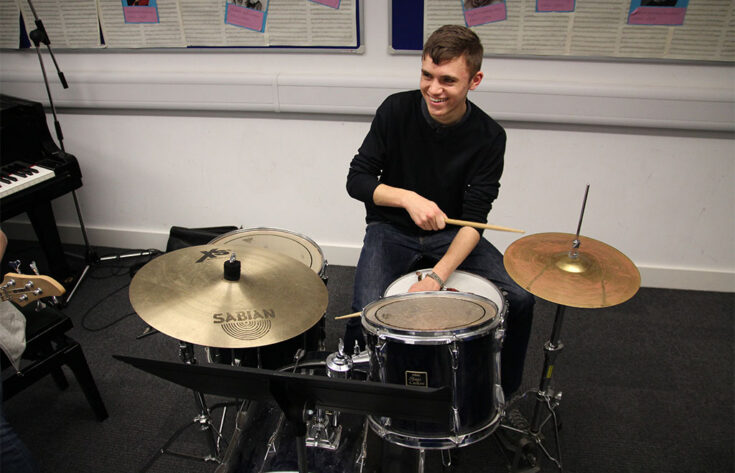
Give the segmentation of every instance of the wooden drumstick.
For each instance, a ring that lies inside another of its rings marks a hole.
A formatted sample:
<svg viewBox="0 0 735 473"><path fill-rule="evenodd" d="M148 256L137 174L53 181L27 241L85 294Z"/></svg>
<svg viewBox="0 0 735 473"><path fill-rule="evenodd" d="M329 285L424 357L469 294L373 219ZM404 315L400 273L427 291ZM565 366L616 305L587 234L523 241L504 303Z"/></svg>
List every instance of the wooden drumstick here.
<svg viewBox="0 0 735 473"><path fill-rule="evenodd" d="M359 317L361 316L361 312L357 312L349 314L348 314L336 317L335 316L335 320L339 320L342 319Z"/></svg>
<svg viewBox="0 0 735 473"><path fill-rule="evenodd" d="M452 225L467 226L477 228L501 231L520 233L525 233L524 230L515 229L511 228L475 222L470 221L445 218L445 223Z"/></svg>

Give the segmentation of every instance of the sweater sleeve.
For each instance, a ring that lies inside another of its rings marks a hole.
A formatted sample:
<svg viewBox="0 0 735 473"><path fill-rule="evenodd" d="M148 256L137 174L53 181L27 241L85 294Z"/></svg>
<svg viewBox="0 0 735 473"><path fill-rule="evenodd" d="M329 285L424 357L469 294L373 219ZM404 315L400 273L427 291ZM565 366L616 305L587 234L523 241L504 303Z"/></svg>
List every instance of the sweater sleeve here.
<svg viewBox="0 0 735 473"><path fill-rule="evenodd" d="M379 179L382 172L386 152L383 115L386 105L384 102L377 110L369 131L364 140L350 164L346 187L349 195L358 200L368 203L373 203L373 194L379 183Z"/></svg>
<svg viewBox="0 0 735 473"><path fill-rule="evenodd" d="M505 132L500 132L490 144L484 159L479 160L478 164L471 174L465 190L463 201L462 219L483 223L487 223L487 216L491 209L493 201L497 198L500 185L499 181L503 171L506 140Z"/></svg>

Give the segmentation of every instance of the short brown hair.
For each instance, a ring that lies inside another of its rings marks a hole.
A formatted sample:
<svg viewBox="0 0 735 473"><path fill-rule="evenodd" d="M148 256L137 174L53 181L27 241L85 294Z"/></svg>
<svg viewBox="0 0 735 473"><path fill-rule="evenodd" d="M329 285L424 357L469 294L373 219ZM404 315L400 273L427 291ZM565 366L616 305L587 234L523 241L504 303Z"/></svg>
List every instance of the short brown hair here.
<svg viewBox="0 0 735 473"><path fill-rule="evenodd" d="M433 32L426 42L423 49L422 58L431 57L432 61L436 64L465 55L466 60L472 77L480 70L483 56L483 47L479 38L472 30L466 27L458 25L444 25Z"/></svg>

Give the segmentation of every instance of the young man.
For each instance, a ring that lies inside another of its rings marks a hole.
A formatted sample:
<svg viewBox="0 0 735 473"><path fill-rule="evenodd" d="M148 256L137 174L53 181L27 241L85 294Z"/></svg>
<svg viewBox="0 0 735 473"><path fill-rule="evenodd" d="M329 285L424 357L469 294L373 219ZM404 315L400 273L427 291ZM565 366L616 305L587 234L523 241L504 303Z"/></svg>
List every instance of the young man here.
<svg viewBox="0 0 735 473"><path fill-rule="evenodd" d="M398 93L388 97L378 109L366 138L351 163L347 179L347 188L349 195L365 203L367 228L364 243L356 271L352 310L360 311L368 304L380 298L390 283L410 270L421 257L436 261L431 274L411 287L411 291L437 291L457 268L485 277L506 292L510 310L502 355L502 384L507 395L516 391L522 380L523 365L531 327L534 298L513 282L504 269L502 254L482 236L482 231L469 227L446 227L444 219L448 217L485 223L493 201L497 197L503 166L506 136L502 127L467 99L468 92L477 88L483 79L481 68L483 49L478 36L468 28L449 24L434 32L426 42L422 57L420 90ZM345 346L351 348L356 340L364 346L359 319L349 319L345 335Z"/></svg>

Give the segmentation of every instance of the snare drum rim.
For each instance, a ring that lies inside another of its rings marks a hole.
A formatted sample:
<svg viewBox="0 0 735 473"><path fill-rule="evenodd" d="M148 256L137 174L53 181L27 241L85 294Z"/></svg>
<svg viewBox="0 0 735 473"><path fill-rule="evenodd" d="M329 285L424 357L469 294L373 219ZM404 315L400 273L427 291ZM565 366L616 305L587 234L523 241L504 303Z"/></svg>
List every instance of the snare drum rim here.
<svg viewBox="0 0 735 473"><path fill-rule="evenodd" d="M398 341L405 344L420 345L446 345L458 340L467 340L484 336L496 328L501 322L501 314L496 303L484 297L472 293L439 291L427 291L423 292L400 294L384 297L369 304L364 308L361 314L361 322L364 330L374 336ZM375 306L382 303L387 304L393 299L426 297L427 294L447 296L454 298L461 296L491 304L496 310L495 315L483 323L460 329L450 329L434 331L401 329L383 326L373 322L367 318L367 312Z"/></svg>
<svg viewBox="0 0 735 473"><path fill-rule="evenodd" d="M369 426L374 433L380 437L394 444L404 447L416 449L446 449L462 447L475 443L484 439L494 432L499 427L501 419L501 413L498 409L488 423L474 431L451 435L424 436L396 430L383 424L379 419L389 419L385 417L378 417L371 415L367 416L368 420Z"/></svg>
<svg viewBox="0 0 735 473"><path fill-rule="evenodd" d="M256 227L254 228L243 228L231 231L218 236L208 242L210 245L219 243L224 239L230 236L250 232L265 231L288 234L298 237L313 245L316 249L321 260L321 265L319 271L312 268L322 279L324 279L327 262L322 249L316 242L307 236L290 230L273 227Z"/></svg>

